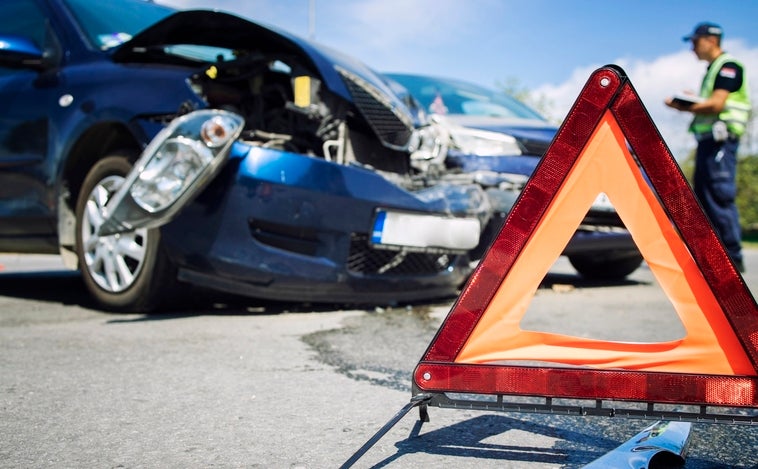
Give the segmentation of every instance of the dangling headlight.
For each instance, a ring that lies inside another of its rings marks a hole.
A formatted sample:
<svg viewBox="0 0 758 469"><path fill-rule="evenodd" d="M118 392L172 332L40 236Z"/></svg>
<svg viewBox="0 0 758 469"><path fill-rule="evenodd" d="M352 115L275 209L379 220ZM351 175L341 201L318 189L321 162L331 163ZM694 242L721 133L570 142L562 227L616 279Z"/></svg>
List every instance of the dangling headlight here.
<svg viewBox="0 0 758 469"><path fill-rule="evenodd" d="M150 213L160 212L175 202L200 178L214 166L214 161L218 156L227 154L230 146L239 135L245 121L238 115L223 111L198 111L182 117L174 121L156 137L143 154L138 176L131 187L130 194L138 205ZM216 160L215 166L222 163Z"/></svg>
<svg viewBox="0 0 758 469"><path fill-rule="evenodd" d="M231 147L243 130L245 120L237 114L220 110L200 110L182 116L174 120L154 138L146 148L121 187L106 205L103 223L97 233L102 236L143 227L152 227L167 223L188 202L213 179L229 156Z"/></svg>

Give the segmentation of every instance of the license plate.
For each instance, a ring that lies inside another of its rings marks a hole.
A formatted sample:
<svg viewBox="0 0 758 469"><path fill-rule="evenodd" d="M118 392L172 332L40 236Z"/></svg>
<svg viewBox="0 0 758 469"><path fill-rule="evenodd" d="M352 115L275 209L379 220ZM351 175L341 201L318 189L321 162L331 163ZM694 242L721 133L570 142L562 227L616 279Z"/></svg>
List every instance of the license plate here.
<svg viewBox="0 0 758 469"><path fill-rule="evenodd" d="M401 248L430 249L446 249L460 251L464 251L472 249L478 245L481 229L479 220L475 218L461 218L379 209L376 214L371 235L371 243L378 246Z"/></svg>

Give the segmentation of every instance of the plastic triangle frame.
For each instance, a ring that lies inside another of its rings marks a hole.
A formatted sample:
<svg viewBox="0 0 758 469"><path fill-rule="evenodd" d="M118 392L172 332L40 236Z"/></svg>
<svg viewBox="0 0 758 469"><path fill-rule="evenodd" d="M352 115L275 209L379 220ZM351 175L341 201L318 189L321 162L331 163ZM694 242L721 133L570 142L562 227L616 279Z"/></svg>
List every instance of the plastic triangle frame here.
<svg viewBox="0 0 758 469"><path fill-rule="evenodd" d="M758 306L695 198L680 169L622 68L611 65L595 70L507 218L501 232L483 258L413 372L413 393L432 396L430 406L664 418L676 415L679 419L757 423L758 417L729 412L711 412L711 406L758 409ZM657 344L632 344L597 341L518 330L519 311L533 294L535 274L541 280L550 265L560 254L584 212L562 218L561 206L590 204L598 190L614 192L618 183L626 193L608 194L688 330L681 342ZM574 399L594 401L591 405L570 403ZM627 401L639 404L630 406L614 404ZM542 257L529 254L537 250L543 252ZM671 298L684 292L685 299Z"/></svg>

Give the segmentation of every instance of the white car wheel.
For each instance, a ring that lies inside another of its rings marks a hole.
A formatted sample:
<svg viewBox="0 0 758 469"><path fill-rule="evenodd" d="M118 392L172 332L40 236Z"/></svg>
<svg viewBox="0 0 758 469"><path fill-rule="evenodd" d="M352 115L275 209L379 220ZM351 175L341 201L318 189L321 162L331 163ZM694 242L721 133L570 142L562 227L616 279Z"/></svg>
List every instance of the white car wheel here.
<svg viewBox="0 0 758 469"><path fill-rule="evenodd" d="M87 270L99 287L106 291L113 293L119 293L131 287L142 269L144 264L148 230L144 229L107 236L100 236L96 233L103 221L102 215L106 203L124 181L123 176L111 175L100 181L93 189L87 198L86 207L80 228L81 232L83 256Z"/></svg>
<svg viewBox="0 0 758 469"><path fill-rule="evenodd" d="M97 162L88 173L82 184L76 207L77 231L77 253L85 284L98 302L107 309L126 311L149 311L157 305L160 297L173 287L174 276L171 264L161 250L159 229L142 229L100 237L96 232L104 220L103 209L109 199L121 185L131 168L131 164L126 156L109 156Z"/></svg>

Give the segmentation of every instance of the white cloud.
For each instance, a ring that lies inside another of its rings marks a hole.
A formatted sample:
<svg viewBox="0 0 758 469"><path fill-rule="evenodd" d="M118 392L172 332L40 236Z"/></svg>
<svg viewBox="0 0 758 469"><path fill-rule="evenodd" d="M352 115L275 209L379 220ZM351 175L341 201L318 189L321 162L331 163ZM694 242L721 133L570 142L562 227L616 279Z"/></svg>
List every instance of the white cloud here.
<svg viewBox="0 0 758 469"><path fill-rule="evenodd" d="M411 72L423 70L432 73L456 67L462 59L453 52L460 49L460 45L477 39L470 39L481 26L482 6L496 13L504 8L499 0L479 0L475 8L467 2L456 0L415 0L411 2L404 0L358 0L347 2L318 0L316 40L358 58L374 68L385 71L402 71Z"/></svg>
<svg viewBox="0 0 758 469"><path fill-rule="evenodd" d="M615 63L625 71L662 136L676 158L682 160L695 146L695 141L687 131L691 115L673 110L663 104L664 99L672 94L686 90L698 91L706 66L705 62L698 61L692 52L684 50L678 53L662 56L652 61L644 61L620 58ZM594 64L575 69L568 81L558 84L547 84L533 90L534 96L543 96L552 102L555 110L549 117L561 121L567 114L587 80L593 72L605 64ZM744 63L749 78L754 106L758 105L758 81L750 79L750 73L754 70L758 71L758 48L747 47L742 41L726 41L723 47ZM742 141L743 148L754 153L758 147L758 126L754 120L749 133Z"/></svg>

